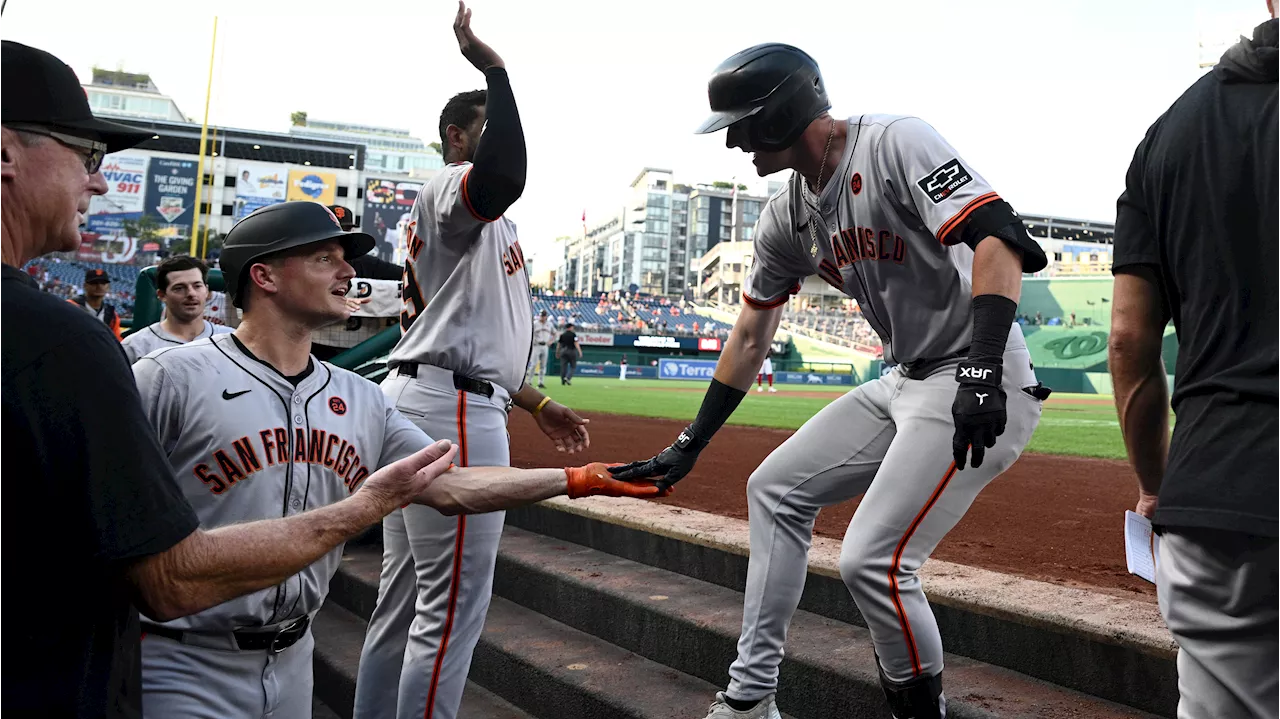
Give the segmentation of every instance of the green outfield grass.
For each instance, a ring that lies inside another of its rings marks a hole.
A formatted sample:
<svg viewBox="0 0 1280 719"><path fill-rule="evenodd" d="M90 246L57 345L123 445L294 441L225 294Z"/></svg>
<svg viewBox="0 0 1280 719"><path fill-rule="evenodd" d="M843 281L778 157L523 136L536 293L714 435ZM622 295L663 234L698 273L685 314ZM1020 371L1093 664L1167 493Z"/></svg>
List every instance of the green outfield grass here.
<svg viewBox="0 0 1280 719"><path fill-rule="evenodd" d="M706 382L655 380L626 380L577 377L570 386L561 386L558 379L548 378L547 393L557 400L584 413L606 413L663 418L688 421L696 415L706 386ZM1033 452L1123 460L1126 456L1112 399L1109 395L1055 393L1045 404L1041 422L1027 449ZM827 404L848 391L849 387L779 385L777 394L750 392L730 420L729 424L785 429L796 429ZM795 396L795 392L822 393L823 398Z"/></svg>

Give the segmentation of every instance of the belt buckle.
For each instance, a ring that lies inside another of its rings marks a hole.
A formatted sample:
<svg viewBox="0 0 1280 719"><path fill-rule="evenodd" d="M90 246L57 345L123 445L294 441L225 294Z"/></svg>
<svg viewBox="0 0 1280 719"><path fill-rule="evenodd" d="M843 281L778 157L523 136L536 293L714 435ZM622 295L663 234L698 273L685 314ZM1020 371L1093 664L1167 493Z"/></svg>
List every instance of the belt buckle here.
<svg viewBox="0 0 1280 719"><path fill-rule="evenodd" d="M279 646L287 634L296 630L305 631L306 621L306 617L301 617L288 625L280 628L272 638L268 648L268 653L274 655L279 653L293 644L296 640L284 646Z"/></svg>

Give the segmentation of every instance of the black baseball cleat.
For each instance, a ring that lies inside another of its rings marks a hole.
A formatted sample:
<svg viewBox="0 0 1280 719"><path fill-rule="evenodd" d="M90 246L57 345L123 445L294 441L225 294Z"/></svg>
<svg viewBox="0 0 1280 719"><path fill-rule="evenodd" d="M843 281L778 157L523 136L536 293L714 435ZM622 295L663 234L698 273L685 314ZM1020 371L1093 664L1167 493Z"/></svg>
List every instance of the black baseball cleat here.
<svg viewBox="0 0 1280 719"><path fill-rule="evenodd" d="M894 682L885 675L877 656L877 665L880 681L894 719L946 719L947 715L945 696L942 689L941 674L921 676L907 682Z"/></svg>
<svg viewBox="0 0 1280 719"><path fill-rule="evenodd" d="M540 383L536 386L539 388L545 388L545 384L541 383Z"/></svg>

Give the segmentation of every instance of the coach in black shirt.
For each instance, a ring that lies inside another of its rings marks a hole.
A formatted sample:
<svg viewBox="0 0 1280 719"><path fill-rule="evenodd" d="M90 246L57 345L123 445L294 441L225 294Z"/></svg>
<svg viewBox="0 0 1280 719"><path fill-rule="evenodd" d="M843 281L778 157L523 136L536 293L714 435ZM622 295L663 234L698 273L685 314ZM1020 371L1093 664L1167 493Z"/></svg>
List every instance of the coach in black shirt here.
<svg viewBox="0 0 1280 719"><path fill-rule="evenodd" d="M1233 47L1153 124L1136 151L1118 207L1114 261L1115 286L1109 361L1125 444L1141 485L1137 512L1151 518L1163 539L1156 577L1161 612L1179 644L1179 719L1277 716L1277 506L1278 502L1277 301L1277 21L1274 17ZM1172 319L1180 342L1172 400L1178 423L1169 440L1167 387L1160 353L1163 328Z"/></svg>
<svg viewBox="0 0 1280 719"><path fill-rule="evenodd" d="M348 500L303 514L204 532L173 480L172 471L144 415L124 350L108 328L73 304L43 293L20 267L44 253L75 250L90 197L108 191L100 168L105 153L128 149L151 135L94 118L74 72L51 54L5 40L1 56L0 147L4 202L0 206L0 309L4 456L3 579L8 588L4 605L3 713L7 716L60 717L140 717L139 611L156 620L174 619L279 583L419 494L444 467L421 469L441 453L430 449L372 475Z"/></svg>

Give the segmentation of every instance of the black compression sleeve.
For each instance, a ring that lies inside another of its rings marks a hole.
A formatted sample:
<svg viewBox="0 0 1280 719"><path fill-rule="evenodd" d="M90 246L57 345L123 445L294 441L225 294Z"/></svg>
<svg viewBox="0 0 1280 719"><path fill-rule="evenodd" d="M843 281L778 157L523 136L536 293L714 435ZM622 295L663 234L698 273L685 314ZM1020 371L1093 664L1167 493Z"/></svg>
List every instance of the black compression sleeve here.
<svg viewBox="0 0 1280 719"><path fill-rule="evenodd" d="M506 70L499 67L491 67L485 71L487 83L487 96L485 108L486 125L476 148L467 180L467 191L477 214L486 219L497 219L520 197L525 186L527 165L526 145L517 107Z"/></svg>
<svg viewBox="0 0 1280 719"><path fill-rule="evenodd" d="M972 299L973 321L972 338L969 359L991 362L998 366L1002 364L1005 349L1012 324L1015 318L1017 305L1010 299L997 294L984 294Z"/></svg>
<svg viewBox="0 0 1280 719"><path fill-rule="evenodd" d="M713 378L698 414L690 428L696 440L705 445L722 426L739 404L745 395L744 391L729 386Z"/></svg>

